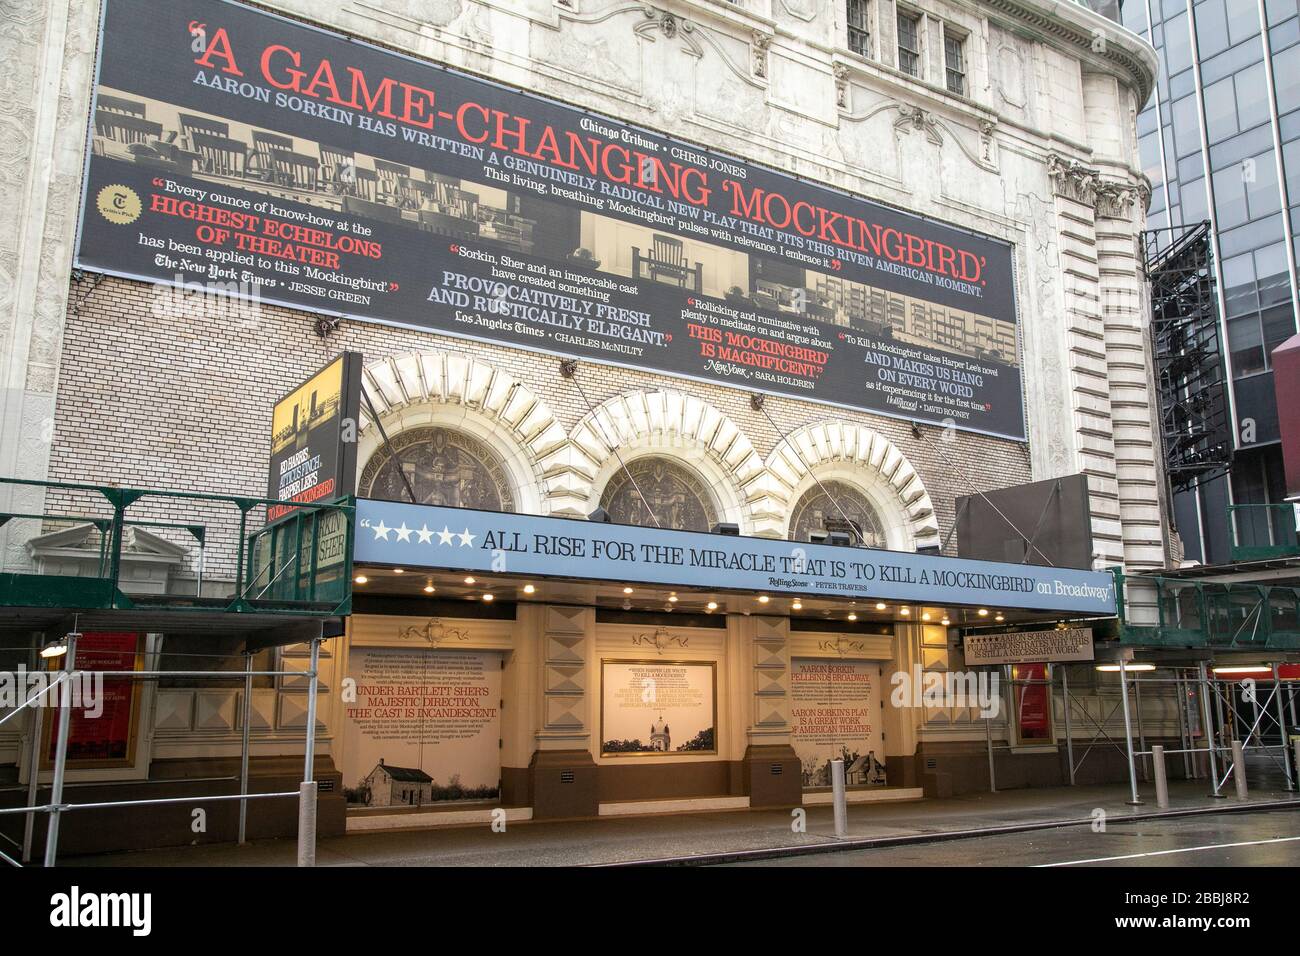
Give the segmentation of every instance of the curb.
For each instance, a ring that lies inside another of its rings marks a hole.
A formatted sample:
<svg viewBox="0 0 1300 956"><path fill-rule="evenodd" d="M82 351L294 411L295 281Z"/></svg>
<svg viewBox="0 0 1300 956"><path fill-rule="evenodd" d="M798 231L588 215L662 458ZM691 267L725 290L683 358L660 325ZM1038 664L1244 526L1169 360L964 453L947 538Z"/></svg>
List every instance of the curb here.
<svg viewBox="0 0 1300 956"><path fill-rule="evenodd" d="M707 866L857 850L943 842L1079 826L1089 826L1094 822L1092 817L1086 817L930 833L921 833L887 837L852 839L816 844L721 852L678 857L668 857L587 865L596 868L621 868L663 866ZM1286 799L1231 806L1212 806L1140 813L1115 818L1107 817L1108 825L1191 816L1241 813L1300 808L1300 799Z"/></svg>

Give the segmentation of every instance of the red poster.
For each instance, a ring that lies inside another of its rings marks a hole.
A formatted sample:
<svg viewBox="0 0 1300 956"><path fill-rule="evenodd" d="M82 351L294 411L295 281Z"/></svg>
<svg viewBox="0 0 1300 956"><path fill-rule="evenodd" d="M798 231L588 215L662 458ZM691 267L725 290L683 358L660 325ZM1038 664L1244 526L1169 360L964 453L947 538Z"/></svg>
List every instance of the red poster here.
<svg viewBox="0 0 1300 956"><path fill-rule="evenodd" d="M1017 723L1020 740L1049 740L1051 735L1050 718L1050 689L1046 683L1015 683L1014 690ZM1016 664L1012 670L1013 681L1045 682L1047 677L1047 665L1043 663Z"/></svg>
<svg viewBox="0 0 1300 956"><path fill-rule="evenodd" d="M134 734L140 682L133 679L114 679L106 677L100 683L87 679L78 682L78 696L74 696L68 744L68 762L85 766L128 766L134 758ZM137 668L140 637L136 632L85 632L76 641L74 666L77 671L92 672L131 671ZM46 758L51 765L56 753L59 711L54 709L46 744Z"/></svg>

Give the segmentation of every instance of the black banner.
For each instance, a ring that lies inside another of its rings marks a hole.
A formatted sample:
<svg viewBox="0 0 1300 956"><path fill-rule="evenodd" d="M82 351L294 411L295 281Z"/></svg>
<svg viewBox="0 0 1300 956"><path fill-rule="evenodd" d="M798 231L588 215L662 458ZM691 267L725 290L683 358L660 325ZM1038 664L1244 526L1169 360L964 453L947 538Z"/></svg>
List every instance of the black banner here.
<svg viewBox="0 0 1300 956"><path fill-rule="evenodd" d="M398 55L222 0L106 0L77 262L83 268L329 313L420 328L1024 439L1013 255L1010 244L915 216L624 123Z"/></svg>

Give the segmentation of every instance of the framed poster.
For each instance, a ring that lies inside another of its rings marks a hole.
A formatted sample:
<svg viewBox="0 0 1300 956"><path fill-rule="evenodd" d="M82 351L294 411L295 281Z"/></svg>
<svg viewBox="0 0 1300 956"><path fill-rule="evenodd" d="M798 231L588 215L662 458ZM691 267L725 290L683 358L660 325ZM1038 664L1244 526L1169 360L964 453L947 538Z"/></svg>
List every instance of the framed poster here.
<svg viewBox="0 0 1300 956"><path fill-rule="evenodd" d="M716 663L710 662L639 660L601 660L601 757L643 756L679 756L717 753Z"/></svg>
<svg viewBox="0 0 1300 956"><path fill-rule="evenodd" d="M349 808L405 807L415 808L434 803L490 799L499 795L500 747L501 653L473 650L385 647L353 647L349 654L347 675L354 683L354 699L345 699L342 773L345 794Z"/></svg>
<svg viewBox="0 0 1300 956"><path fill-rule="evenodd" d="M1021 743L1052 742L1050 678L1049 664L1041 662L1031 662L1011 665L1011 678L1013 690L1016 736Z"/></svg>
<svg viewBox="0 0 1300 956"><path fill-rule="evenodd" d="M102 681L91 681L81 684L81 699L73 698L66 765L70 769L126 768L135 765L142 687L138 679L115 679L105 676ZM134 632L84 632L76 642L74 665L77 671L96 672L143 670L142 634ZM42 771L53 768L57 746L60 710L51 707L49 719L43 722Z"/></svg>
<svg viewBox="0 0 1300 956"><path fill-rule="evenodd" d="M876 663L830 659L793 659L791 667L791 694L792 744L800 759L804 788L830 787L830 761L844 759L847 786L878 786L887 784L881 723L881 667Z"/></svg>

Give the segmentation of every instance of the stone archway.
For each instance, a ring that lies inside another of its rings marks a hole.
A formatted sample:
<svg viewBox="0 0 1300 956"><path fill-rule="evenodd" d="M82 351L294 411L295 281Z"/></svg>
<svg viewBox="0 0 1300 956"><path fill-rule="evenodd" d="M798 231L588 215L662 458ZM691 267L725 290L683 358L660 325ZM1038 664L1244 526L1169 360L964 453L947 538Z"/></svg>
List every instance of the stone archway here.
<svg viewBox="0 0 1300 956"><path fill-rule="evenodd" d="M569 439L544 400L511 374L479 360L451 353L428 351L379 359L364 366L363 383L390 438L396 446L401 435L408 434L406 441L437 441L436 431L444 430L464 436L465 468L472 458L485 462L486 478L495 486L469 496L484 502L504 493L512 505L505 510L544 514L552 511L547 481L555 458L562 455ZM383 452L382 439L363 401L358 454L359 475L372 481L385 462L375 456ZM449 456L442 450L427 463L435 478L448 468Z"/></svg>
<svg viewBox="0 0 1300 956"><path fill-rule="evenodd" d="M932 501L916 471L904 455L889 439L865 426L847 422L825 421L807 425L791 433L773 449L765 464L771 490L772 507L785 518L784 535L789 533L794 508L817 483L842 481L863 495L880 517L884 546L898 551L940 546L940 535Z"/></svg>

